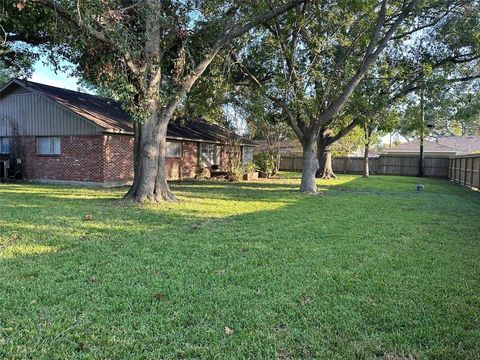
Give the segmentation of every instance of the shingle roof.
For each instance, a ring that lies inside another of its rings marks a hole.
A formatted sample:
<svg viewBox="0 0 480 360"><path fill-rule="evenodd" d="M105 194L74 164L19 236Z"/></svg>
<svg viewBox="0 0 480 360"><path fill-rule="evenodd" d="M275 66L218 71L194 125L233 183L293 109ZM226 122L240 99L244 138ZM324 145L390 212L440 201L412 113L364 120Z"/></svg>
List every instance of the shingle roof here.
<svg viewBox="0 0 480 360"><path fill-rule="evenodd" d="M41 95L45 96L78 115L86 119L91 121L108 132L120 132L133 133L133 127L127 112L122 109L121 103L112 99L60 88L25 80L13 79L10 83L3 88L2 92L6 90L10 84L14 83ZM180 119L169 123L167 131L167 138L172 139L180 139L219 143L227 143L229 138L227 131L223 128L214 124L210 124L201 119ZM248 145L253 146L257 144L245 138L240 137L242 145Z"/></svg>
<svg viewBox="0 0 480 360"><path fill-rule="evenodd" d="M280 154L285 155L290 155L302 153L302 146L298 140L281 140L278 145L278 149ZM256 151L261 152L265 152L269 150L269 146L267 140L255 140L257 145Z"/></svg>
<svg viewBox="0 0 480 360"><path fill-rule="evenodd" d="M419 152L420 144L419 140L413 140L385 150L385 152L393 152L404 153ZM424 152L437 152L442 153L449 152L454 153L457 151L450 147L436 143L431 141L425 140L424 143Z"/></svg>
<svg viewBox="0 0 480 360"><path fill-rule="evenodd" d="M202 119L189 119L181 118L169 123L167 131L167 138L176 139L188 139L206 142L227 144L232 135L228 133L226 129L214 124L210 124ZM256 146L256 143L238 135L233 135L239 140L242 145L252 146Z"/></svg>
<svg viewBox="0 0 480 360"><path fill-rule="evenodd" d="M450 147L457 150L458 152L467 154L480 151L480 136L451 136L447 137L441 137L437 140L439 144Z"/></svg>

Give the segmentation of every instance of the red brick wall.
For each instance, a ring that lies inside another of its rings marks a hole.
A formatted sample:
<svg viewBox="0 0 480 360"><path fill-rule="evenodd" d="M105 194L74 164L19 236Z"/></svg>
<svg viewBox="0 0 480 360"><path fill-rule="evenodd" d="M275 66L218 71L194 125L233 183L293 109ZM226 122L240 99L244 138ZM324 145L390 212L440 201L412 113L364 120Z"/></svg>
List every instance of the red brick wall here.
<svg viewBox="0 0 480 360"><path fill-rule="evenodd" d="M221 146L220 157L220 163L221 171L228 171L229 169L229 161L228 150L227 146Z"/></svg>
<svg viewBox="0 0 480 360"><path fill-rule="evenodd" d="M62 136L60 142L61 154L57 155L41 155L37 154L36 141L36 137L22 137L21 143L24 150L22 161L25 178L38 180L42 179L49 180L76 181L89 182L103 182L103 166L104 162L103 153L103 141L102 136Z"/></svg>
<svg viewBox="0 0 480 360"><path fill-rule="evenodd" d="M167 175L169 180L186 179L195 177L197 169L198 161L198 143L194 142L182 142L182 157L166 158L166 165Z"/></svg>
<svg viewBox="0 0 480 360"><path fill-rule="evenodd" d="M24 178L34 180L51 180L110 184L125 183L133 180L133 137L124 135L99 135L95 136L61 136L61 155L38 155L36 149L36 137L23 137L21 143L23 150L22 162L24 169ZM198 142L182 142L182 157L166 159L167 172L169 180L193 178L196 174L198 162ZM221 166L223 170L227 170L228 159L226 148L222 146L221 157Z"/></svg>
<svg viewBox="0 0 480 360"><path fill-rule="evenodd" d="M133 153L134 139L132 136L122 135L104 135L103 140L104 168L104 183L128 183L133 181L134 171L133 162L134 164Z"/></svg>

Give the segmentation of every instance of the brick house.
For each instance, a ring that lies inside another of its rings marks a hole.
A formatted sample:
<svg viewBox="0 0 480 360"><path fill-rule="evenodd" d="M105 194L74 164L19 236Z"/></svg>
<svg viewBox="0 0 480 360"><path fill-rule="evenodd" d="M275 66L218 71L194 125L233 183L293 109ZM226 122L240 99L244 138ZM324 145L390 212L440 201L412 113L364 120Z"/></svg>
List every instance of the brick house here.
<svg viewBox="0 0 480 360"><path fill-rule="evenodd" d="M24 179L31 181L109 186L116 186L130 183L133 178L133 129L128 115L115 100L23 80L13 79L0 90L0 161L4 168L0 175L9 172L6 168L18 163L22 170ZM169 124L167 135L167 171L171 180L195 177L198 166L202 163L217 170L226 170L228 162L227 147L229 136L225 129L199 120L177 120ZM240 137L240 152L244 161L250 161L253 143Z"/></svg>

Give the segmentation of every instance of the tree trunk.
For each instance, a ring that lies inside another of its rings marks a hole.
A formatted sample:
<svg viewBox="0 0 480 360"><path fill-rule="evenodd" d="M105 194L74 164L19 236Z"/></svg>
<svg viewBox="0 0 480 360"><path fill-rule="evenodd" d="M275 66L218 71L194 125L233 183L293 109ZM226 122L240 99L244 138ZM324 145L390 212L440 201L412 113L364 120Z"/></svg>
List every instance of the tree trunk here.
<svg viewBox="0 0 480 360"><path fill-rule="evenodd" d="M128 192L125 194L124 199L129 199L134 198L134 195L138 186L140 171L141 166L140 151L140 144L141 132L142 124L136 123L133 124L134 134L134 147L133 152L134 172L134 176L133 183Z"/></svg>
<svg viewBox="0 0 480 360"><path fill-rule="evenodd" d="M272 176L276 176L278 174L280 166L281 158L281 157L280 153L277 152L274 157L273 163Z"/></svg>
<svg viewBox="0 0 480 360"><path fill-rule="evenodd" d="M335 179L337 178L333 170L332 161L331 146L333 145L327 145L324 152L323 157L323 172L321 178L324 179Z"/></svg>
<svg viewBox="0 0 480 360"><path fill-rule="evenodd" d="M369 173L369 150L370 146L371 136L374 130L374 128L371 124L370 127L366 122L364 125L364 135L365 139L364 154L364 165L363 176L364 178L368 178L370 174Z"/></svg>
<svg viewBox="0 0 480 360"><path fill-rule="evenodd" d="M169 188L167 181L168 175L166 169L165 155L166 143L166 138L169 120L170 120L170 116L164 112L160 115L159 132L159 140L158 138L159 146L158 169L155 181L155 192L156 200L159 201L163 200L173 202L178 201Z"/></svg>
<svg viewBox="0 0 480 360"><path fill-rule="evenodd" d="M131 188L124 197L127 200L133 200L140 203L145 202L175 201L176 199L170 190L166 181L167 177L164 154L166 145L166 136L169 118L159 111L158 107L154 105L151 110L149 118L142 124L138 125L138 129L135 133L134 158L135 158L134 171L135 171L133 184Z"/></svg>
<svg viewBox="0 0 480 360"><path fill-rule="evenodd" d="M316 152L315 139L311 139L304 142L303 145L303 157L302 174L300 190L301 192L312 193L317 193L316 178L315 176L318 169L318 161Z"/></svg>
<svg viewBox="0 0 480 360"><path fill-rule="evenodd" d="M363 176L364 178L368 178L369 176L369 150L370 144L368 141L365 143L364 154L364 167Z"/></svg>
<svg viewBox="0 0 480 360"><path fill-rule="evenodd" d="M320 135L318 140L317 143L317 155L318 159L319 167L316 173L316 177L321 179L323 172L325 163L324 160L325 145L324 142L322 135Z"/></svg>
<svg viewBox="0 0 480 360"><path fill-rule="evenodd" d="M332 158L331 151L332 145L328 136L320 135L317 144L317 152L318 156L319 168L317 171L316 176L323 179L331 179L337 178L333 171L332 162Z"/></svg>

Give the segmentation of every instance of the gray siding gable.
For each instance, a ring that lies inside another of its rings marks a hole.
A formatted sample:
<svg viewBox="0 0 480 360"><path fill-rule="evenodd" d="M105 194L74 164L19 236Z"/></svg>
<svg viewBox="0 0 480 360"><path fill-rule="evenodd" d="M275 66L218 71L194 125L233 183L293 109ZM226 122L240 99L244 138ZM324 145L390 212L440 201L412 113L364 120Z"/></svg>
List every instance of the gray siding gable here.
<svg viewBox="0 0 480 360"><path fill-rule="evenodd" d="M40 95L20 86L16 85L10 91L6 91L0 99L0 136L11 136L15 135L32 136L62 136L85 135L95 135L100 134L105 130L92 122L84 118L79 116L52 100L45 96Z"/></svg>

